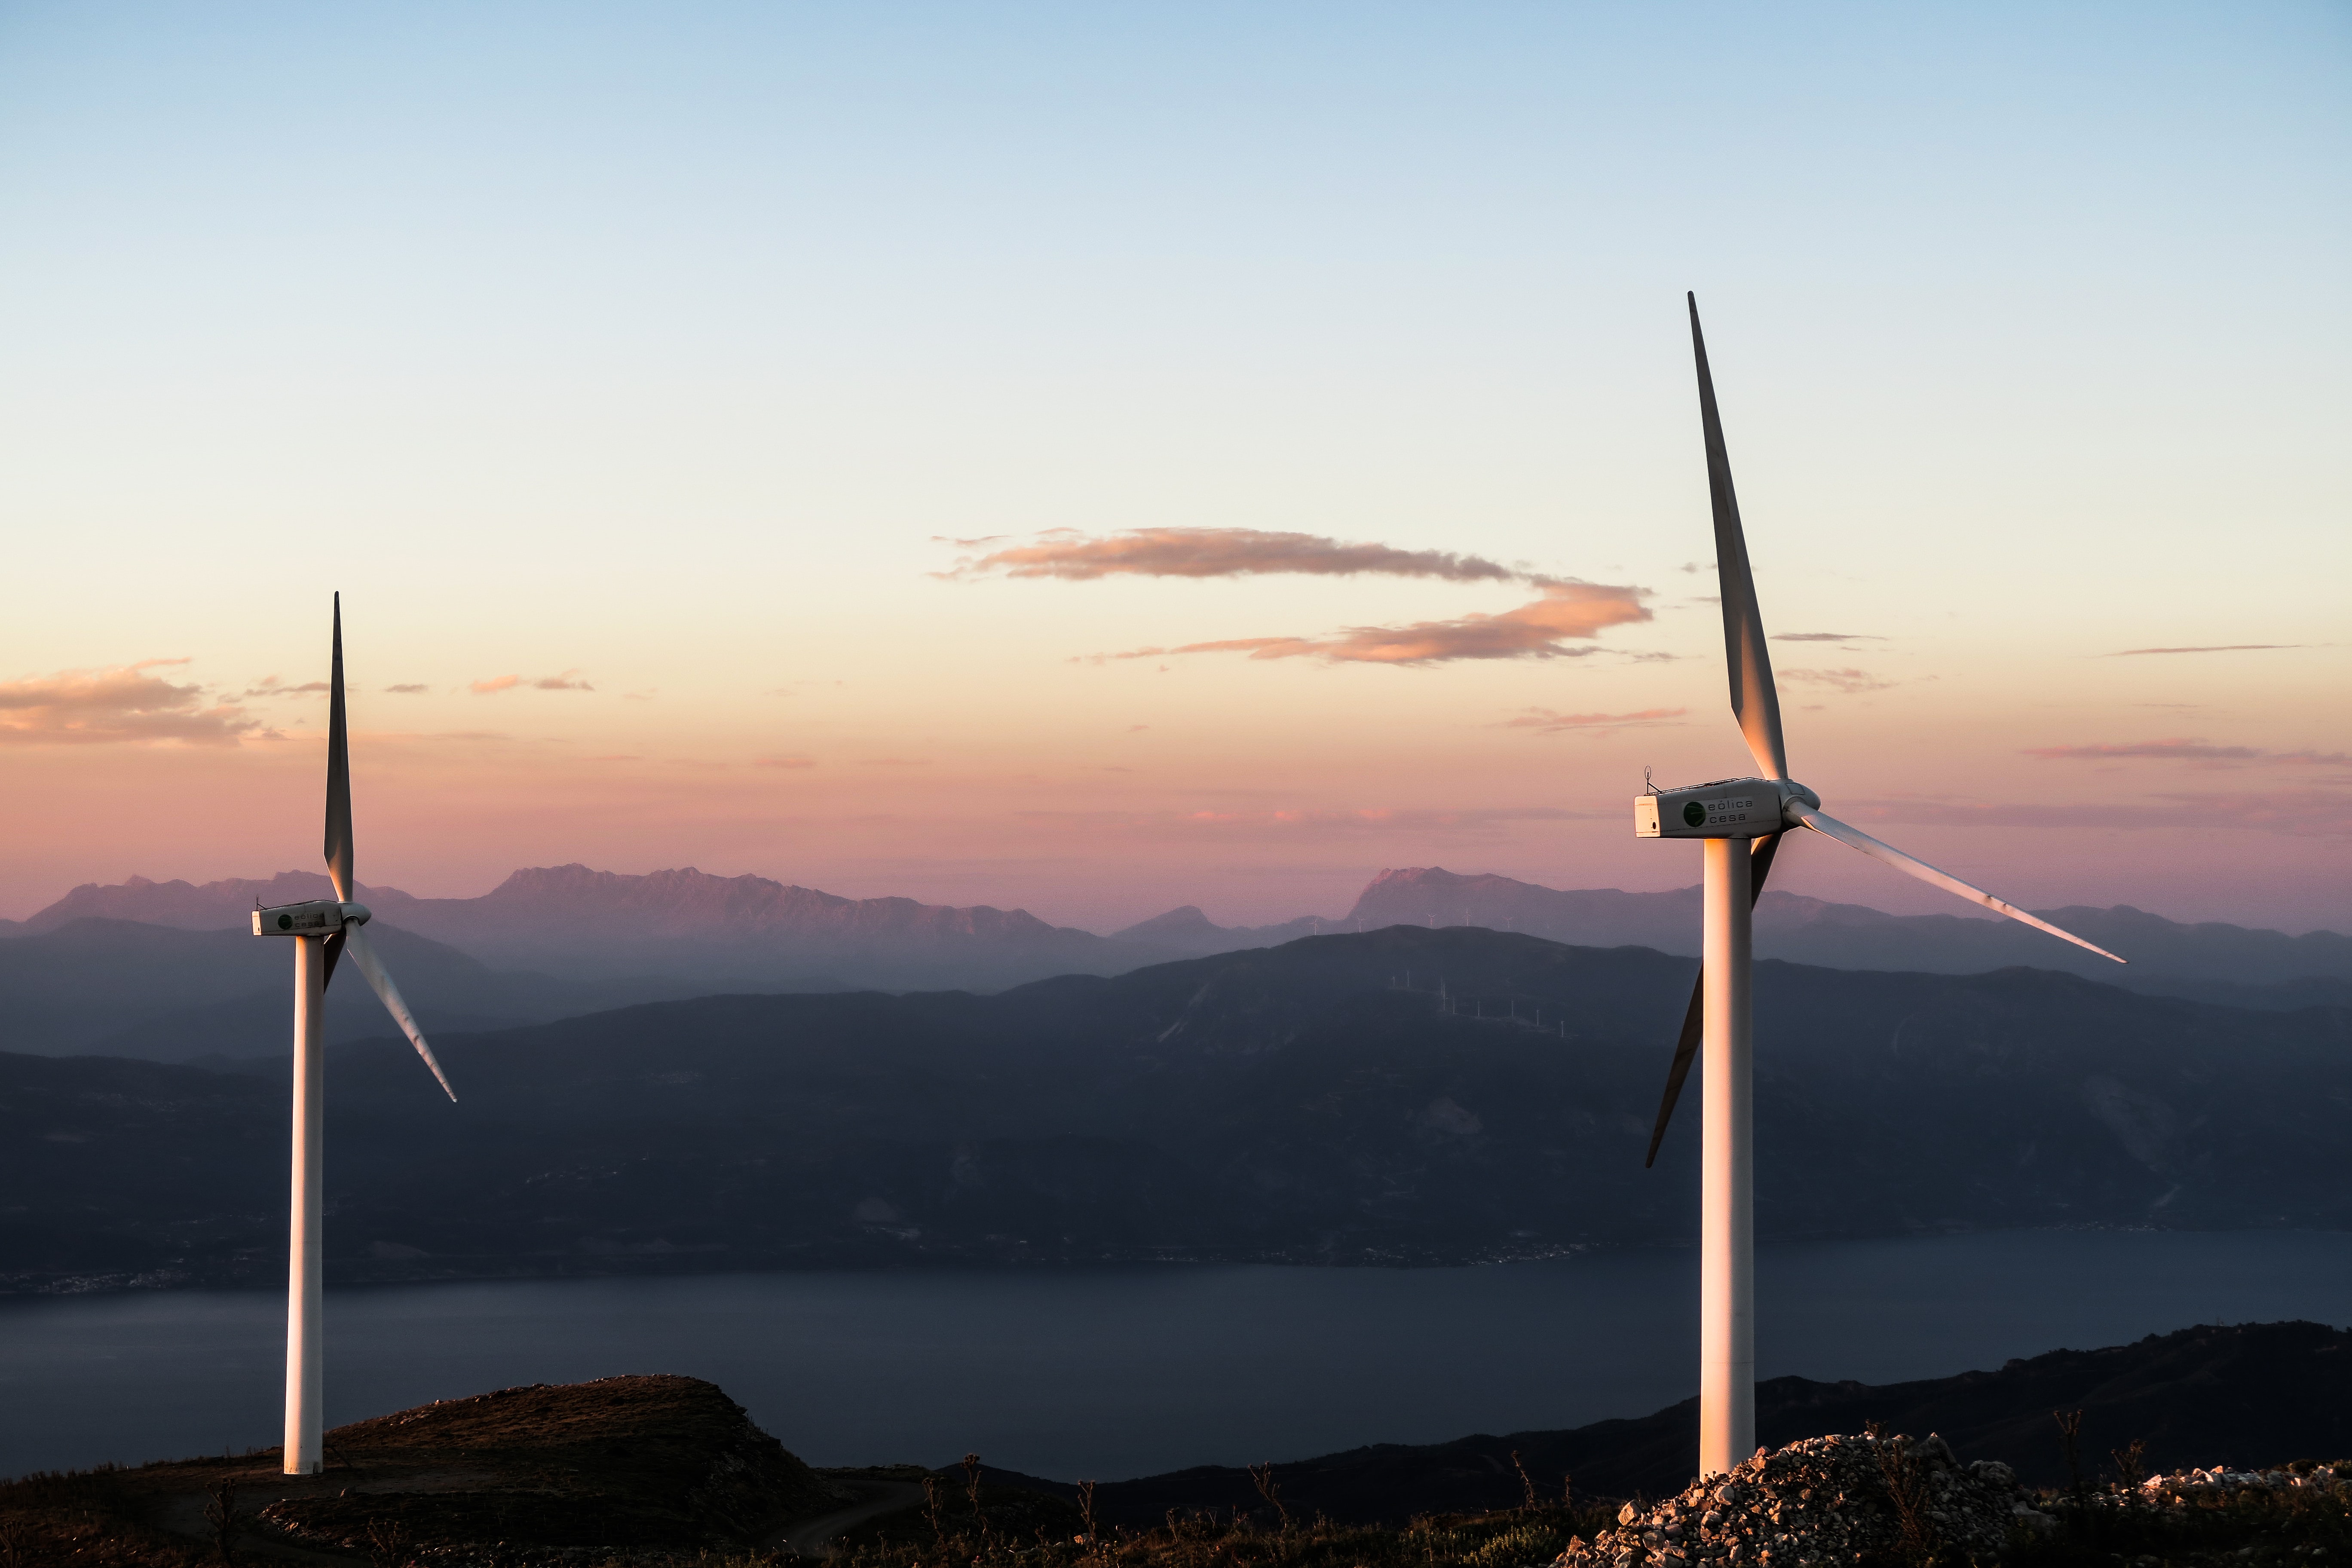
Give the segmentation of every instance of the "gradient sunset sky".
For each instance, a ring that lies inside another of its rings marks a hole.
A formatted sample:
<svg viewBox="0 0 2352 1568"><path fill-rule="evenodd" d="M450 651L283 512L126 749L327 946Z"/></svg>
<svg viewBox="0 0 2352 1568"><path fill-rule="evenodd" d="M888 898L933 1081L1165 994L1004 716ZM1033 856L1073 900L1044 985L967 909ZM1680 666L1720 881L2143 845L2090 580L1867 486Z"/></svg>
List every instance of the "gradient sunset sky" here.
<svg viewBox="0 0 2352 1568"><path fill-rule="evenodd" d="M1667 784L1749 771L1727 711L1684 289L1698 292L1800 777L1838 815L2026 906L2130 903L2177 918L2352 930L2352 740L2347 263L2352 253L2352 13L2338 4L2196 5L8 5L0 16L0 485L9 547L0 630L0 915L24 916L79 883L318 868L329 593L344 594L362 879L425 895L474 895L526 864L754 872L845 893L1007 905L1102 931L1191 901L1224 923L1339 913L1374 869L1430 863L1570 887L1689 885L1697 851L1631 837L1644 764ZM1965 906L1818 840L1780 859L1776 886L1912 913Z"/></svg>

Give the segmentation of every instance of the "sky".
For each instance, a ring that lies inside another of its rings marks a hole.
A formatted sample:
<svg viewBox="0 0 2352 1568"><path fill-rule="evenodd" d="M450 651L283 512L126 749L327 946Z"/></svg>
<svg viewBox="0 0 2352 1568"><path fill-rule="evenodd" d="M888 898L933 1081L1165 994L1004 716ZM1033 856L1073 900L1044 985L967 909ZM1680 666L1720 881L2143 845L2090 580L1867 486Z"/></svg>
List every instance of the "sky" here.
<svg viewBox="0 0 2352 1568"><path fill-rule="evenodd" d="M1836 815L2026 907L2128 903L2176 918L2352 931L2352 666L2345 261L2352 244L2352 10L2328 4L2125 5L127 5L0 9L0 915L22 917L84 881L264 875L318 865L330 594L343 594L362 880L466 897L530 864L760 874L849 894L997 904L1102 931L1190 902L1225 924L1340 913L1378 868L1431 864L1568 887L1675 888L1697 880L1696 847L1633 839L1633 794L1752 771L1728 714L1685 291L1697 294L1786 711L1791 771ZM1818 838L1780 858L1775 886L1907 913L1967 907Z"/></svg>

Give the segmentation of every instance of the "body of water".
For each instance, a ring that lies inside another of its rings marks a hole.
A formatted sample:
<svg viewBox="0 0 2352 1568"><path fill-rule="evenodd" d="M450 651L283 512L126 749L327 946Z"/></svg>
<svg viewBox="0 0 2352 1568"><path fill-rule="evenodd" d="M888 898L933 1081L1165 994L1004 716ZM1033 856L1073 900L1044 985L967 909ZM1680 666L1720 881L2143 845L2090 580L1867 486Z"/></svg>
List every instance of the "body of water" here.
<svg viewBox="0 0 2352 1568"><path fill-rule="evenodd" d="M327 1414L330 1425L502 1386L635 1373L682 1373L716 1381L785 1446L814 1463L949 1462L973 1449L996 1465L1065 1479L1117 1479L1208 1462L1281 1461L1381 1441L1423 1442L1643 1415L1696 1392L1696 1254L1628 1251L1467 1268L1396 1269L1185 1266L998 1271L825 1272L331 1290L327 1295ZM2204 1321L2352 1321L2352 1234L2039 1232L1759 1247L1759 1374L1885 1382L1945 1375L2056 1348L2112 1344ZM257 1292L175 1292L0 1301L0 1475L276 1444L282 1373L283 1297Z"/></svg>

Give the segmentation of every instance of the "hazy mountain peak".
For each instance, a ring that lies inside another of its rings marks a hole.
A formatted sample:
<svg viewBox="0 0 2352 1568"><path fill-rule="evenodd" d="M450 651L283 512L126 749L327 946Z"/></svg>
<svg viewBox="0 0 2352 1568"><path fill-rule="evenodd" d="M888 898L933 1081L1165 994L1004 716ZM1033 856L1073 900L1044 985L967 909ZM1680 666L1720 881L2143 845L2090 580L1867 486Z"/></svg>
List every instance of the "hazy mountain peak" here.
<svg viewBox="0 0 2352 1568"><path fill-rule="evenodd" d="M180 879L161 882L134 874L119 884L84 883L22 922L26 932L47 931L83 919L116 920L194 930L214 930L245 926L247 912L257 902L271 905L333 897L332 885L323 873L289 870L268 879L228 879L196 885ZM362 885L354 891L379 912L415 902L399 889Z"/></svg>
<svg viewBox="0 0 2352 1568"><path fill-rule="evenodd" d="M1167 911L1114 933L1118 939L1142 942L1184 942L1189 940L1223 934L1227 929L1215 924L1196 906L1188 904Z"/></svg>

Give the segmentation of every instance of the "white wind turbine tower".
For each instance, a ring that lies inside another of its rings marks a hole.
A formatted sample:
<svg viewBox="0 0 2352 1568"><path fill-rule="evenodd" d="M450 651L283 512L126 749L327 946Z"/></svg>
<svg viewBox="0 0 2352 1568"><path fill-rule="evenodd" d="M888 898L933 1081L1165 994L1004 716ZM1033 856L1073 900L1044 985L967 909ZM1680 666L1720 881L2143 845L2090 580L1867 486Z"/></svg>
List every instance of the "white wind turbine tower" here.
<svg viewBox="0 0 2352 1568"><path fill-rule="evenodd" d="M337 899L257 909L253 913L254 934L291 936L296 942L289 1274L282 1470L289 1475L316 1474L322 1468L321 1275L320 1270L324 1064L323 994L340 956L347 951L454 1103L453 1090L397 988L362 932L372 913L352 899L355 890L345 700L338 594L334 612L328 761L325 856Z"/></svg>
<svg viewBox="0 0 2352 1568"><path fill-rule="evenodd" d="M1701 1474L1727 1472L1755 1449L1752 1134L1751 911L1783 833L1801 826L1851 847L1906 874L2122 963L2126 961L1825 815L1815 792L1789 779L1778 703L1694 295L1689 303L1714 522L1733 715L1762 774L1637 795L1634 803L1636 837L1704 840L1704 965L1693 993L1648 1152L1653 1163L1694 1057L1704 1044L1701 1288Z"/></svg>

